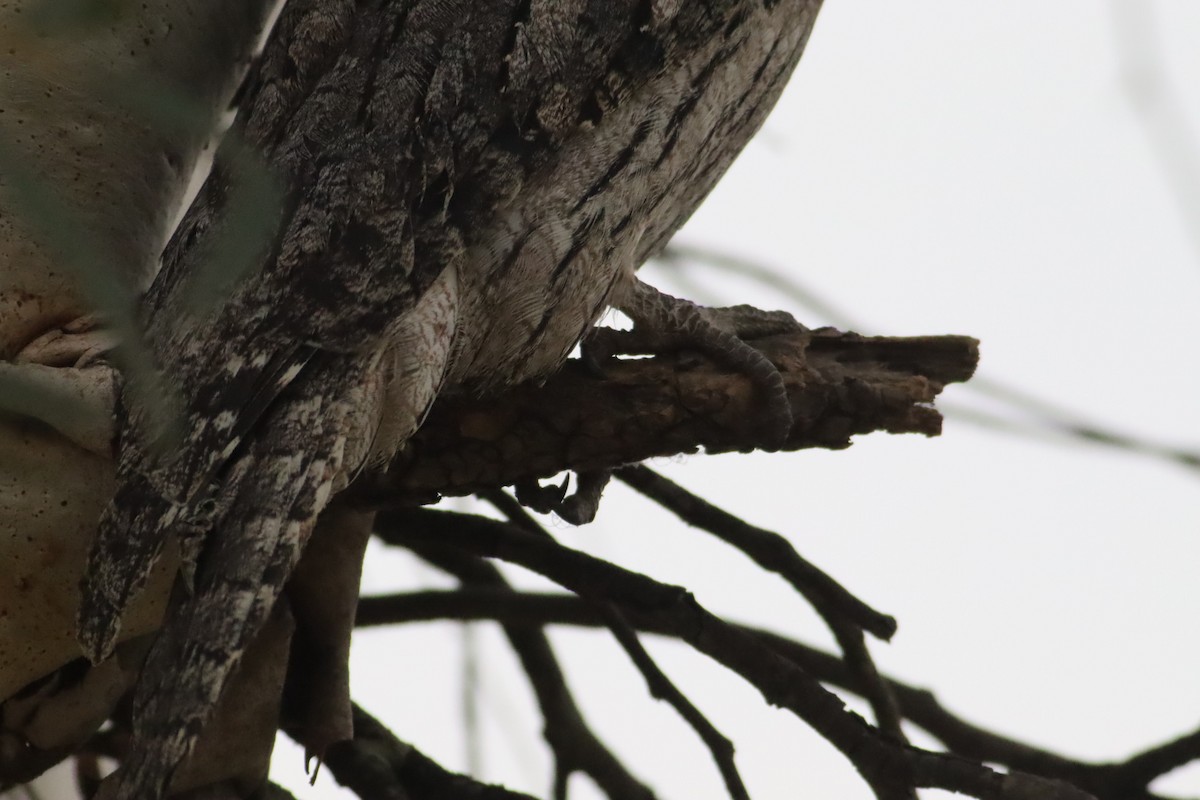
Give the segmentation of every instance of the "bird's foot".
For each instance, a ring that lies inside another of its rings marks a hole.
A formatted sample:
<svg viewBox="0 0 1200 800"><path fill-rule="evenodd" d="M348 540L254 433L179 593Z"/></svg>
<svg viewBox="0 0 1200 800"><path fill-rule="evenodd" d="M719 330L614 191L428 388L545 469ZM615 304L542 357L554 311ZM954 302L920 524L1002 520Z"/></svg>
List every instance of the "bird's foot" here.
<svg viewBox="0 0 1200 800"><path fill-rule="evenodd" d="M782 376L774 365L747 341L774 335L808 330L787 313L780 311L765 311L746 305L727 307L704 307L660 292L638 280L617 308L627 314L634 322L633 330L625 331L603 328L594 328L583 344L583 361L593 371L602 371L602 362L616 355L657 354L681 350L696 350L748 377L759 390L762 397L761 428L763 432L763 449L776 450L783 446L791 429L792 415Z"/></svg>
<svg viewBox="0 0 1200 800"><path fill-rule="evenodd" d="M564 480L562 484L542 486L536 479L520 483L515 486L517 500L523 505L540 513L554 513L568 523L577 526L594 521L602 494L612 476L612 470L584 470L576 473L576 490L567 496L568 481Z"/></svg>

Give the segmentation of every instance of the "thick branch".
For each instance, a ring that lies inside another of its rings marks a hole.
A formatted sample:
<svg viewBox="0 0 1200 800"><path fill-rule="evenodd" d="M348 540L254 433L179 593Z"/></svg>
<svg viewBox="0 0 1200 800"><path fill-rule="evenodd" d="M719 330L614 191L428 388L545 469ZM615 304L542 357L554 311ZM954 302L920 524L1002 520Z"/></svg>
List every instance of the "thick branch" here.
<svg viewBox="0 0 1200 800"><path fill-rule="evenodd" d="M602 378L590 374L576 361L541 387L523 386L496 399L440 398L426 423L394 462L386 478L357 486L354 497L360 502L380 502L400 496L460 495L572 470L609 468L650 458L705 450L710 453L753 450L761 445L755 422L758 398L749 380L689 353L609 363ZM969 379L979 357L976 340L958 336L898 338L867 337L827 330L774 337L754 342L783 372L795 422L783 449L846 448L852 436L876 431L938 435L942 416L930 406L945 384Z"/></svg>

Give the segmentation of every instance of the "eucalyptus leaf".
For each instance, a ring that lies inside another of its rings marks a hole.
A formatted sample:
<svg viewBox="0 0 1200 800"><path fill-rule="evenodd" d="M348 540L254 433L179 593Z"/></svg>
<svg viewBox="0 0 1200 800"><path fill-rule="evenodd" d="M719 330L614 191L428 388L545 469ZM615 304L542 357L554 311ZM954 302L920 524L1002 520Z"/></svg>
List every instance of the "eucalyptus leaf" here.
<svg viewBox="0 0 1200 800"><path fill-rule="evenodd" d="M242 277L260 265L276 234L284 196L283 183L256 152L237 139L228 139L222 146L222 172L232 186L219 233L190 278L190 285L186 294L190 312L197 315L208 313L231 291Z"/></svg>
<svg viewBox="0 0 1200 800"><path fill-rule="evenodd" d="M120 277L120 272L100 244L57 193L29 169L4 137L0 135L0 173L4 178L7 206L19 212L31 226L38 237L56 257L54 262L71 273L86 302L103 320L119 343L111 357L135 391L135 399L156 422L155 427L167 431L177 426L163 417L170 415L162 400L167 394L140 329L136 294ZM19 399L27 397L16 384L9 387Z"/></svg>
<svg viewBox="0 0 1200 800"><path fill-rule="evenodd" d="M54 369L32 365L17 365L0 361L0 412L35 419L59 430L69 429L82 417L92 414L94 410L81 396L64 389L61 384L45 379L46 371Z"/></svg>
<svg viewBox="0 0 1200 800"><path fill-rule="evenodd" d="M29 7L29 21L34 30L43 35L58 36L77 33L113 24L130 10L131 4L130 0L40 0Z"/></svg>
<svg viewBox="0 0 1200 800"><path fill-rule="evenodd" d="M183 132L199 138L206 138L212 133L213 113L209 104L196 97L184 86L174 84L165 80L158 74L143 71L136 74L133 79L100 88L107 96L127 110L136 118L143 121L157 130L167 132Z"/></svg>

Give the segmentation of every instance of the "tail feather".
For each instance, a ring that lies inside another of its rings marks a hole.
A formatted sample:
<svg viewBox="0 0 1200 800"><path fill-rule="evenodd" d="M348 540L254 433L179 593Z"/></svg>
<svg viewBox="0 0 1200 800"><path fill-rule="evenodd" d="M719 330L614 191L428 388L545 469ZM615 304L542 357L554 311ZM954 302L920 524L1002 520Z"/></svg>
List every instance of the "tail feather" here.
<svg viewBox="0 0 1200 800"><path fill-rule="evenodd" d="M240 359L215 372L221 379L200 387L189 409L190 431L181 451L168 464L147 467L137 440L140 417L134 412L118 475L118 490L100 522L82 583L82 599L78 616L78 639L86 656L95 663L110 656L119 635L121 620L133 598L141 591L168 538L177 536L185 554L184 577L190 584L192 565L188 557L199 547L218 514L217 504L224 499L213 494L219 479L225 478L220 491L228 495L232 481L226 474L240 444L314 355L311 346L280 346L256 359Z"/></svg>
<svg viewBox="0 0 1200 800"><path fill-rule="evenodd" d="M77 637L85 655L95 664L110 656L117 642L122 617L132 599L143 587L163 548L164 538L157 532L174 524L181 508L162 497L145 477L138 473L121 476L117 494L101 521L89 558L81 588L82 598L77 617Z"/></svg>
<svg viewBox="0 0 1200 800"><path fill-rule="evenodd" d="M343 465L345 404L315 399L289 401L267 420L266 430L256 440L234 498L210 534L197 563L194 595L184 598L169 618L148 657L135 695L133 738L129 758L117 774L116 800L142 800L163 795L177 766L188 756L247 645L269 615L300 556Z"/></svg>

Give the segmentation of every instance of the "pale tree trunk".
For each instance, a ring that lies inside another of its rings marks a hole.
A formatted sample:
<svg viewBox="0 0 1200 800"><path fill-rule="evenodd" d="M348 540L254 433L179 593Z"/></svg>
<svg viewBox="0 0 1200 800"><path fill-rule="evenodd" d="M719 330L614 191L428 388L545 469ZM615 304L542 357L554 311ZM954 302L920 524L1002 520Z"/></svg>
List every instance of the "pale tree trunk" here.
<svg viewBox="0 0 1200 800"><path fill-rule="evenodd" d="M96 307L88 284L107 281L132 295L149 285L167 231L203 149L245 69L275 0L161 0L124 4L93 3L100 19L55 18L67 4L14 0L0 5L0 157L0 170L0 378L34 341L38 359L69 368L80 347L52 333ZM112 493L113 468L106 442L87 435L66 436L33 417L0 413L0 699L79 654L73 633L78 595L75 586L98 515ZM111 393L110 373L103 369L48 369L35 375L71 393L85 393L94 401ZM153 111L168 96L186 105L190 119L183 125ZM28 176L51 196L57 218L39 206L22 182ZM0 384L0 409L24 410L9 384ZM133 633L152 624L158 609L145 606L131 622ZM90 275L67 254L74 246L92 260ZM50 418L72 434L73 421Z"/></svg>

